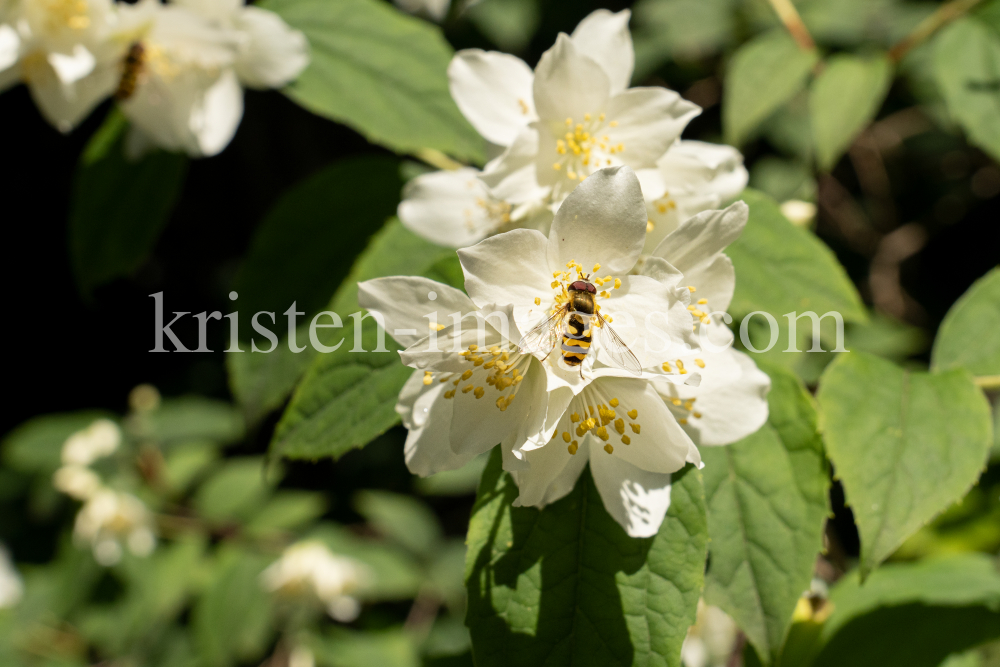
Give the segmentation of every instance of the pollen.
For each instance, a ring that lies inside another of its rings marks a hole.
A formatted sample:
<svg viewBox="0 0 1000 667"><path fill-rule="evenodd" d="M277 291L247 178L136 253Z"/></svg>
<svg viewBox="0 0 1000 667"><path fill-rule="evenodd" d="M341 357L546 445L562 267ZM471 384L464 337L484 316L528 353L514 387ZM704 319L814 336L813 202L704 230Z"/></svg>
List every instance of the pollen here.
<svg viewBox="0 0 1000 667"><path fill-rule="evenodd" d="M462 389L462 394L466 394L473 390L474 389L474 385L470 384L468 385Z"/></svg>
<svg viewBox="0 0 1000 667"><path fill-rule="evenodd" d="M576 423L580 421L581 420L581 416L577 412L573 412L571 416L571 422Z"/></svg>
<svg viewBox="0 0 1000 667"><path fill-rule="evenodd" d="M594 265L593 272L595 273L600 270L601 266L599 263Z"/></svg>
<svg viewBox="0 0 1000 667"><path fill-rule="evenodd" d="M631 422L630 427L634 434L640 434L641 425L637 423L632 423Z"/></svg>
<svg viewBox="0 0 1000 667"><path fill-rule="evenodd" d="M479 399L483 397L485 391L483 387L477 387L474 391L475 398Z"/></svg>
<svg viewBox="0 0 1000 667"><path fill-rule="evenodd" d="M704 360L700 358L697 358L694 360L696 365L700 368L705 368L706 364Z"/></svg>
<svg viewBox="0 0 1000 667"><path fill-rule="evenodd" d="M432 384L433 380L433 374L429 371L424 371L423 384L428 385Z"/></svg>
<svg viewBox="0 0 1000 667"><path fill-rule="evenodd" d="M624 426L624 419L619 418L614 421L614 425L615 429L620 435L624 434L625 429Z"/></svg>
<svg viewBox="0 0 1000 667"><path fill-rule="evenodd" d="M687 371L684 366L682 360L678 359L677 361L676 359L676 366L677 364L679 374L684 375L682 374L687 374Z"/></svg>
<svg viewBox="0 0 1000 667"><path fill-rule="evenodd" d="M579 445L578 441L574 440L567 447L569 454L574 455L577 453Z"/></svg>
<svg viewBox="0 0 1000 667"><path fill-rule="evenodd" d="M654 224L652 220L648 219L646 229L647 233L653 232L654 228Z"/></svg>
<svg viewBox="0 0 1000 667"><path fill-rule="evenodd" d="M697 289L693 286L687 286L687 289L692 293L694 293L696 290Z"/></svg>
<svg viewBox="0 0 1000 667"><path fill-rule="evenodd" d="M669 363L670 362L665 361L662 365L662 368L664 372L671 373L672 369Z"/></svg>
<svg viewBox="0 0 1000 667"><path fill-rule="evenodd" d="M614 450L613 446L609 443L604 446L604 450L609 454L612 454Z"/></svg>
<svg viewBox="0 0 1000 667"><path fill-rule="evenodd" d="M554 163L553 165L553 169L557 171L561 170L562 166L560 163Z"/></svg>
<svg viewBox="0 0 1000 667"><path fill-rule="evenodd" d="M444 392L444 397L445 399L449 399L453 398L455 394L455 390L449 390Z"/></svg>
<svg viewBox="0 0 1000 667"><path fill-rule="evenodd" d="M526 102L522 99L518 99L519 106L523 115L528 115L530 110Z"/></svg>
<svg viewBox="0 0 1000 667"><path fill-rule="evenodd" d="M631 441L628 435L622 435L621 440L622 443L626 445L630 445Z"/></svg>
<svg viewBox="0 0 1000 667"><path fill-rule="evenodd" d="M537 296L534 300L534 302L536 306L540 306L541 302L541 299L538 297Z"/></svg>
<svg viewBox="0 0 1000 667"><path fill-rule="evenodd" d="M682 425L686 425L688 422L689 421L685 418L680 418L682 419L678 419L678 423Z"/></svg>
<svg viewBox="0 0 1000 667"><path fill-rule="evenodd" d="M637 417L637 411L638 410L635 409L628 411L627 414L630 419L635 420Z"/></svg>
<svg viewBox="0 0 1000 667"><path fill-rule="evenodd" d="M553 281L550 285L550 287L554 289L560 285L559 281Z"/></svg>
<svg viewBox="0 0 1000 667"><path fill-rule="evenodd" d="M696 303L700 305L704 305L708 303L708 300L704 298L700 299L696 302Z"/></svg>

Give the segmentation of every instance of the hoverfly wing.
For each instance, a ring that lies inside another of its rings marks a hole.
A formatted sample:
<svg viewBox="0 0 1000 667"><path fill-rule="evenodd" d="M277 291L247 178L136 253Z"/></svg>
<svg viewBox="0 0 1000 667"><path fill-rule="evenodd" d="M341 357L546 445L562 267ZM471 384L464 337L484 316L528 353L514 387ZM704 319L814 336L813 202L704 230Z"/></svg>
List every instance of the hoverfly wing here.
<svg viewBox="0 0 1000 667"><path fill-rule="evenodd" d="M537 324L520 339L518 347L524 352L532 354L542 354L547 356L558 343L561 335L564 319L568 311L568 306L564 305L547 318Z"/></svg>
<svg viewBox="0 0 1000 667"><path fill-rule="evenodd" d="M638 376L642 375L642 365L628 346L617 334L599 312L594 314L601 324L597 328L600 332L600 348L607 353L616 366Z"/></svg>

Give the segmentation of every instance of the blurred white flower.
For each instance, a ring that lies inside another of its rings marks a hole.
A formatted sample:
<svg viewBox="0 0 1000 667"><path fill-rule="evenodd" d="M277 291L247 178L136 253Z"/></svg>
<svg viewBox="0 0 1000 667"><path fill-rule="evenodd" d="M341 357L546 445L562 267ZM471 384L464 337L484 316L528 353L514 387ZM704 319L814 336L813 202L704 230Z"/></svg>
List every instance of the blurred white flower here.
<svg viewBox="0 0 1000 667"><path fill-rule="evenodd" d="M24 591L23 582L11 559L6 549L0 544L0 609L12 607L18 603L21 599Z"/></svg>
<svg viewBox="0 0 1000 667"><path fill-rule="evenodd" d="M102 418L95 421L88 427L71 435L63 445L62 454L62 463L67 466L88 466L96 460L109 455L118 449L122 437L120 428L111 420Z"/></svg>
<svg viewBox="0 0 1000 667"><path fill-rule="evenodd" d="M151 554L156 545L152 516L142 501L130 494L104 488L93 495L83 506L77 515L74 530L74 538L78 544L86 544L90 546L98 563L105 566L113 565L121 559L123 543L133 555L143 557Z"/></svg>
<svg viewBox="0 0 1000 667"><path fill-rule="evenodd" d="M416 15L424 16L440 24L447 15L449 9L451 4L451 0L394 0L395 5L405 12ZM465 2L465 8L474 3L472 2Z"/></svg>
<svg viewBox="0 0 1000 667"><path fill-rule="evenodd" d="M330 616L339 622L350 622L360 614L360 603L352 595L367 579L367 569L355 560L334 554L326 545L317 541L303 541L288 547L279 559L261 573L261 583L266 590L286 597L314 596L325 606Z"/></svg>
<svg viewBox="0 0 1000 667"><path fill-rule="evenodd" d="M288 667L315 667L315 658L313 652L307 647L302 645L298 645L291 650L288 659Z"/></svg>
<svg viewBox="0 0 1000 667"><path fill-rule="evenodd" d="M736 644L738 630L734 621L723 611L717 607L708 605L699 599L696 623L689 630L682 647L681 658L684 667L724 667L728 665Z"/></svg>
<svg viewBox="0 0 1000 667"><path fill-rule="evenodd" d="M5 21L0 27L0 91L21 81L27 84L34 100L46 120L62 132L69 132L102 100L115 90L120 75L118 63L127 46L111 37L117 20L111 0L22 0L8 6L0 20Z"/></svg>
<svg viewBox="0 0 1000 667"><path fill-rule="evenodd" d="M53 483L56 489L75 499L83 501L90 499L101 489L102 483L98 475L88 468L76 465L67 465L59 468L54 474Z"/></svg>
<svg viewBox="0 0 1000 667"><path fill-rule="evenodd" d="M781 204L780 209L783 215L787 218L794 224L798 226L806 226L812 223L816 216L817 208L815 204L810 202L799 200L787 200Z"/></svg>
<svg viewBox="0 0 1000 667"><path fill-rule="evenodd" d="M134 126L129 143L129 154L136 156L153 147L185 152L192 156L212 156L223 150L235 134L243 113L243 93L241 84L256 88L279 87L294 79L308 62L308 45L301 32L290 29L276 14L228 0L188 0L165 6L156 0L142 0L137 5L121 5L121 33L142 45L142 65L134 92L121 101L122 110Z"/></svg>
<svg viewBox="0 0 1000 667"><path fill-rule="evenodd" d="M700 212L716 208L737 196L747 185L748 173L743 164L742 154L731 146L686 140L681 140L672 145L664 155L657 160L655 168L638 170L636 174L641 184L649 218L647 239L644 252L648 254L683 221Z"/></svg>

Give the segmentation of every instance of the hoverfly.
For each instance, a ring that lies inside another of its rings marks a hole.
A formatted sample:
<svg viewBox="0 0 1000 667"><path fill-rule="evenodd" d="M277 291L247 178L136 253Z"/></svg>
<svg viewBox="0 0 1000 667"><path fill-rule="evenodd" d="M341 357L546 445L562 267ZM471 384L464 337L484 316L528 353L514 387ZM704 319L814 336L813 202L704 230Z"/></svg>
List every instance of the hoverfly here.
<svg viewBox="0 0 1000 667"><path fill-rule="evenodd" d="M563 361L570 367L580 367L590 351L592 342L592 331L595 325L600 333L600 344L617 366L637 375L641 375L641 364L625 343L613 330L597 309L595 302L596 288L587 276L568 285L568 301L560 306L546 319L535 326L520 339L519 348L530 353L543 353L545 359L561 341L560 349Z"/></svg>
<svg viewBox="0 0 1000 667"><path fill-rule="evenodd" d="M145 64L146 56L145 49L141 42L134 42L131 45L123 61L123 70L118 86L114 95L116 100L123 101L131 97L135 90L140 75Z"/></svg>

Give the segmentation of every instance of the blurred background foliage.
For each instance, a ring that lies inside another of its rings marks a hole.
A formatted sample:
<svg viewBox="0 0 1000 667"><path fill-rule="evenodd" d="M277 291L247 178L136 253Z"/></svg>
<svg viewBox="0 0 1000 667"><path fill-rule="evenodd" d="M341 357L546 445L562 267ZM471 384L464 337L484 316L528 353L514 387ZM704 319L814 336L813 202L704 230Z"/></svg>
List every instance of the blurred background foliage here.
<svg viewBox="0 0 1000 667"><path fill-rule="evenodd" d="M286 93L246 91L246 112L235 140L219 157L195 161L160 153L133 168L120 162L123 119L107 104L68 137L60 135L41 120L23 86L0 97L9 132L4 146L9 254L2 266L9 317L4 333L13 387L4 401L0 483L0 535L25 579L23 600L0 614L0 663L15 665L304 665L299 647L308 647L319 666L471 665L465 624L464 539L484 459L461 471L415 480L402 463L403 439L390 406L367 427L387 431L365 447L348 433L331 449L281 410L315 353L228 356L226 327L210 328L207 353L152 354L153 293L163 291L167 310L240 312L244 326L256 310L283 311L293 300L307 318L327 305L344 316L356 309L356 280L369 276L411 272L461 284L451 253L407 237L391 222L403 183L448 156L481 165L488 152L450 103L443 73L453 48L501 49L534 63L545 49L595 8L631 9L637 59L633 84L670 86L704 108L684 138L733 143L743 150L759 203L754 216L782 216L774 202L807 202L795 233L762 223L758 248L787 248L819 238L830 248L865 303L847 327L846 346L917 370L931 367L931 344L951 307L1000 260L1000 1L804 0L794 3L808 34L790 32L767 0L640 0L634 4L533 0L486 0L449 9L441 25L406 17L388 3L273 0L265 4L309 35L314 64ZM1000 438L985 473L963 499L912 535L862 587L856 579L859 537L839 483L831 486L832 509L813 591L800 600L779 664L1000 666L1000 574ZM98 466L100 475L139 497L151 510L161 544L146 559L128 553L105 569L70 536L78 505L51 485L66 438L103 416L120 425L124 444ZM369 567L368 583L356 590L361 615L347 623L333 622L321 610L286 604L260 586L260 575L289 545L308 538ZM778 346L760 362L786 368L813 388L835 353L783 353ZM752 252L737 280L761 289L737 294L733 315L743 315L767 297L767 276L754 274ZM976 337L951 343L934 365L976 348ZM134 388L146 383L167 398L137 402ZM181 340L197 341L196 323L189 319L174 328ZM694 633L719 634L706 614ZM320 425L337 429L344 413L335 413ZM808 327L799 327L802 350L811 343ZM337 371L337 355L325 355L326 371ZM358 26L376 26L368 44ZM393 354L370 361L382 369ZM746 665L760 659L747 647Z"/></svg>

